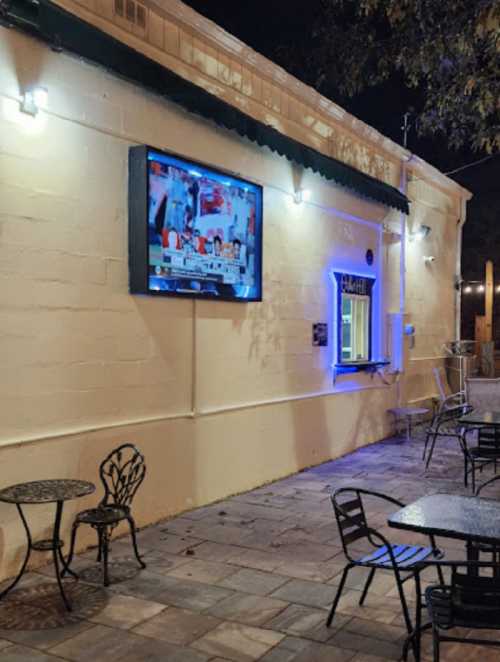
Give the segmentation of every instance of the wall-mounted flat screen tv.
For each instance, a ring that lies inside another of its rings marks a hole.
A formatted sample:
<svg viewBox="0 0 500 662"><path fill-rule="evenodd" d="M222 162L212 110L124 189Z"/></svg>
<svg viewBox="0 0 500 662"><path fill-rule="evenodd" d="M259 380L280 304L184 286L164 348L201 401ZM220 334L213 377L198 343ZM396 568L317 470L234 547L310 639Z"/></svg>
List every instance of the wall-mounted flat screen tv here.
<svg viewBox="0 0 500 662"><path fill-rule="evenodd" d="M222 171L145 146L130 147L129 160L129 252L130 292L136 293L171 296L184 296L248 302L262 300L262 188L258 185Z"/></svg>

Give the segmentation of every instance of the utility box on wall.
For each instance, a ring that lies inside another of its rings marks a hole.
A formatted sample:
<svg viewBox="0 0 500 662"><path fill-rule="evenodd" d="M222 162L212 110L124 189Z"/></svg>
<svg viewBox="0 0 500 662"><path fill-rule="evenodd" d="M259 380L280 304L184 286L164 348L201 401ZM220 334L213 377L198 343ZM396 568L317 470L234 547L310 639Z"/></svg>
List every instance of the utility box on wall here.
<svg viewBox="0 0 500 662"><path fill-rule="evenodd" d="M404 330L403 315L400 313L388 313L387 318L387 344L388 354L390 358L390 372L403 372L404 368L403 345L403 338Z"/></svg>

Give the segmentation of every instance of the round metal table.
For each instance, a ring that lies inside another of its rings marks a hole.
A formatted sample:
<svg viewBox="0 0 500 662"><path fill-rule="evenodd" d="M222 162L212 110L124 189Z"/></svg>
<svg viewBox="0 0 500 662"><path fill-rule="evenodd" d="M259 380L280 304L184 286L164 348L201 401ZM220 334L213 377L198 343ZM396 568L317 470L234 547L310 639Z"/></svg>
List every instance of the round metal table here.
<svg viewBox="0 0 500 662"><path fill-rule="evenodd" d="M60 531L64 502L70 500L92 494L95 490L95 485L91 482L67 479L52 479L35 481L18 484L0 490L0 501L16 505L27 536L27 549L25 559L17 576L0 594L0 600L15 587L26 570L31 551L52 551L56 577L61 595L67 610L71 612L71 605L64 591L59 566L60 562L64 571L76 576L67 565L61 550L64 544L60 537ZM38 505L56 503L56 511L52 538L37 541L33 541L25 515L22 509L22 505Z"/></svg>

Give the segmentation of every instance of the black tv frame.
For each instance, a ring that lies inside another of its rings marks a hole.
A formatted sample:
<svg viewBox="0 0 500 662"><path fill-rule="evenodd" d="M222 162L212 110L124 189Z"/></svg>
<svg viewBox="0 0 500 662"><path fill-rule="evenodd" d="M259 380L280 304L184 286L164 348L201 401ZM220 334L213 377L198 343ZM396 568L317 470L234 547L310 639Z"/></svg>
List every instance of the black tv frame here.
<svg viewBox="0 0 500 662"><path fill-rule="evenodd" d="M262 301L263 224L263 189L261 185L232 172L173 152L168 152L149 145L139 145L129 147L128 189L129 271L129 293L165 297L175 297L205 300L227 301L239 303L258 302ZM148 208L149 193L148 154L151 151L178 159L194 166L199 166L217 174L226 175L243 183L249 183L261 192L257 197L255 247L255 271L258 293L256 297L244 298L199 292L180 292L161 290L153 290L149 288Z"/></svg>

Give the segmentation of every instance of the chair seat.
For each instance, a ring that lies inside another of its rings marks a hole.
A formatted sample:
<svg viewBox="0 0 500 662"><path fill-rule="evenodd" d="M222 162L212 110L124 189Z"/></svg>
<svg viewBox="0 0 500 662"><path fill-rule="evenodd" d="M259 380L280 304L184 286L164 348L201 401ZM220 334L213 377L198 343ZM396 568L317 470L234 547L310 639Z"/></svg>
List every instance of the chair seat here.
<svg viewBox="0 0 500 662"><path fill-rule="evenodd" d="M429 586L425 592L426 602L432 623L442 629L448 629L455 627L489 629L499 629L500 617L500 606L496 605L489 606L470 604L455 604L452 600L452 586Z"/></svg>
<svg viewBox="0 0 500 662"><path fill-rule="evenodd" d="M431 556L438 558L431 547L392 544L391 546L393 555L397 565L400 569L411 569ZM388 547L384 545L379 547L371 553L359 559L358 563L376 567L392 569L393 567Z"/></svg>
<svg viewBox="0 0 500 662"><path fill-rule="evenodd" d="M95 508L82 511L76 517L76 521L82 523L99 525L97 524L113 524L127 518L129 513L129 509L123 506L106 505L108 506L99 506Z"/></svg>
<svg viewBox="0 0 500 662"><path fill-rule="evenodd" d="M500 448L486 447L475 447L470 449L469 450L469 454L475 459L500 459Z"/></svg>

